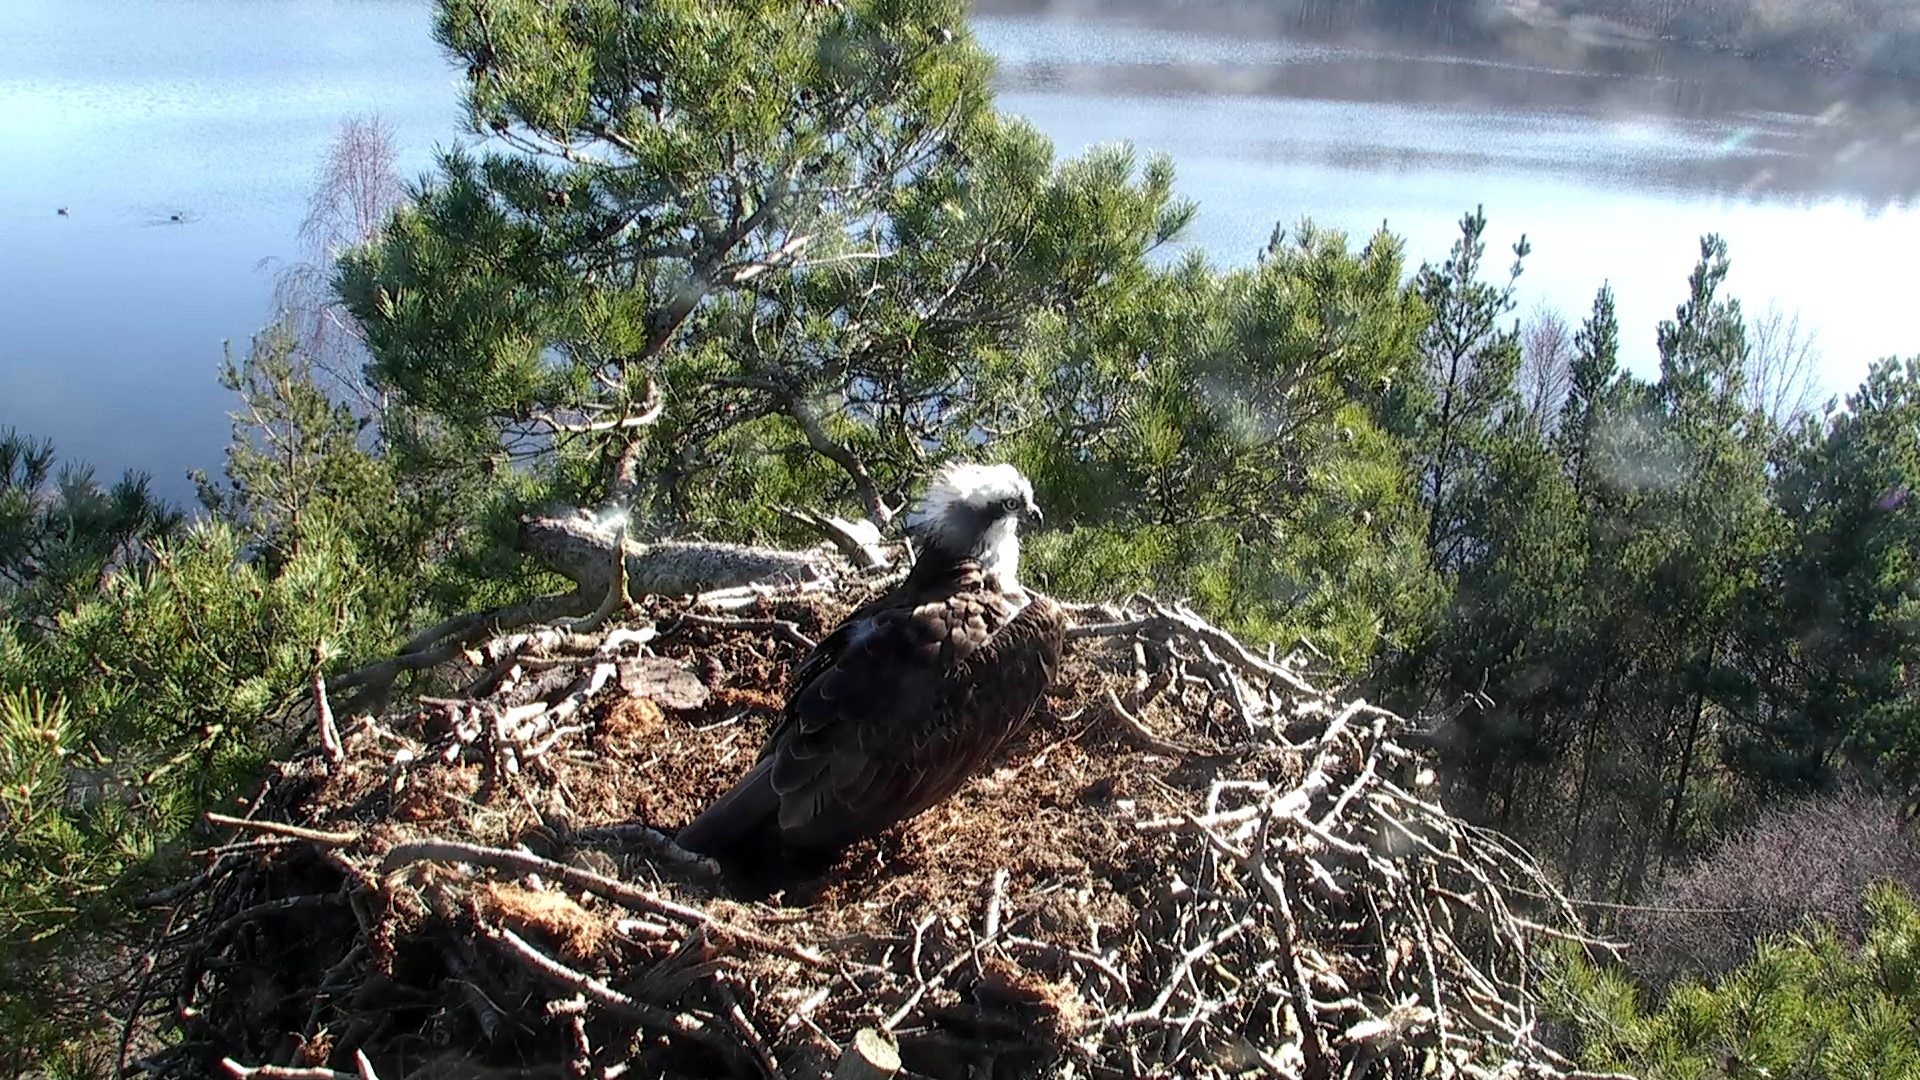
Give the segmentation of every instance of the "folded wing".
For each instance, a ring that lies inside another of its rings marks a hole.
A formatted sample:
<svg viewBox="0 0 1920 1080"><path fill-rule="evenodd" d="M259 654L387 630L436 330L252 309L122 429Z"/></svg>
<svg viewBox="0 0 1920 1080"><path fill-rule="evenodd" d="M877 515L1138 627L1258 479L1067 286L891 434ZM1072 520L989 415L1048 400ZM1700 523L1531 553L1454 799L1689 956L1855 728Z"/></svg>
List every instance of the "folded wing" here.
<svg viewBox="0 0 1920 1080"><path fill-rule="evenodd" d="M1058 608L1041 600L1020 609L1012 599L991 590L969 590L917 605L886 606L861 610L819 646L800 669L785 713L750 775L680 834L683 846L710 852L756 834L773 833L785 846L820 851L838 849L918 814L960 788L1025 720L1057 667L1061 629Z"/></svg>

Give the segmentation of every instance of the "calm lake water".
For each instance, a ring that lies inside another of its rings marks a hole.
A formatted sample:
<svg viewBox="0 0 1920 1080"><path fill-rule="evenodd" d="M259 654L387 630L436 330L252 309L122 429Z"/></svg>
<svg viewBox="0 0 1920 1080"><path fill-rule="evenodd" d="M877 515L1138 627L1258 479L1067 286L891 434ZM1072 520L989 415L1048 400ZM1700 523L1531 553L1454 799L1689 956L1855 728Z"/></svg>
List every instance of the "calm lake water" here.
<svg viewBox="0 0 1920 1080"><path fill-rule="evenodd" d="M1651 370L1654 326L1681 299L1702 232L1725 234L1736 265L1729 285L1753 311L1776 302L1818 330L1828 391L1850 390L1874 357L1920 351L1912 254L1920 249L1920 117L1880 89L1719 62L1620 75L1562 63L1521 63L1281 40L1241 40L1122 24L987 15L975 30L1001 61L1002 107L1029 118L1069 154L1110 139L1174 155L1183 192L1201 203L1189 241L1222 262L1250 262L1278 223L1309 217L1362 236L1384 222L1408 238L1410 260L1443 257L1463 211L1485 204L1494 255L1525 231L1535 247L1523 279L1522 310L1545 300L1577 320L1603 279L1616 286L1631 365ZM0 423L58 437L64 453L114 474L128 465L149 470L164 493L185 499L188 467L218 468L230 403L213 378L225 339L240 349L265 318L271 285L262 258L290 256L315 171L341 118L376 110L394 127L408 176L429 168L436 147L460 141L456 75L431 42L429 4L375 0L7 0L0 15Z"/></svg>

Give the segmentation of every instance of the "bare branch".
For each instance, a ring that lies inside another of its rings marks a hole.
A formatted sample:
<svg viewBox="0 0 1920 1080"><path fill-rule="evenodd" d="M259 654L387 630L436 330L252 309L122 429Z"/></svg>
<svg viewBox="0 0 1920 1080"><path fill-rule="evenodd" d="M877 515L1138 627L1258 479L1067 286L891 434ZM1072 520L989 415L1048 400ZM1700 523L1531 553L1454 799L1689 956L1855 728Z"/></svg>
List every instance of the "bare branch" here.
<svg viewBox="0 0 1920 1080"><path fill-rule="evenodd" d="M890 568L892 560L883 546L880 530L871 521L849 522L835 515L823 515L788 507L776 507L777 513L816 529L828 538L855 567L866 570L880 570Z"/></svg>
<svg viewBox="0 0 1920 1080"><path fill-rule="evenodd" d="M361 375L363 335L332 291L333 260L345 249L373 240L407 197L398 169L397 150L391 126L377 114L352 117L342 123L322 165L299 232L302 249L300 259L282 266L275 278L274 303L278 319L288 326L301 353L331 380L330 390L351 392L363 413L377 412L381 404L377 393Z"/></svg>
<svg viewBox="0 0 1920 1080"><path fill-rule="evenodd" d="M315 649L314 666L311 678L311 689L315 700L319 738L324 754L330 763L336 765L344 760L344 752L334 714L327 692L326 682L319 663L319 650Z"/></svg>
<svg viewBox="0 0 1920 1080"><path fill-rule="evenodd" d="M663 636L672 634L683 625L690 625L746 632L763 632L772 634L804 651L813 649L817 644L801 633L795 624L787 620L726 617L689 613L684 615L673 625L662 631Z"/></svg>
<svg viewBox="0 0 1920 1080"><path fill-rule="evenodd" d="M273 821L237 818L213 812L208 812L204 815L207 821L213 824L261 832L303 840L326 846L341 847L358 843L361 835L357 833L317 830Z"/></svg>
<svg viewBox="0 0 1920 1080"><path fill-rule="evenodd" d="M595 433L642 428L656 424L664 410L664 396L653 379L648 377L646 392L636 411L613 418L579 421L563 420L549 413L539 412L533 414L532 419L554 433L575 434Z"/></svg>
<svg viewBox="0 0 1920 1080"><path fill-rule="evenodd" d="M360 1080L355 1074L340 1072L325 1068L302 1068L266 1065L250 1067L244 1066L231 1058L223 1058L221 1064L228 1074L238 1080Z"/></svg>
<svg viewBox="0 0 1920 1080"><path fill-rule="evenodd" d="M662 542L650 544L630 544L625 565L631 593L677 596L754 583L810 580L830 576L840 567L825 550L799 552L726 543ZM520 548L543 565L575 582L585 597L604 597L612 567L613 524L581 510L569 516L529 518L521 523Z"/></svg>
<svg viewBox="0 0 1920 1080"><path fill-rule="evenodd" d="M547 621L564 616L585 614L590 602L582 592L567 595L546 597L462 616L441 624L442 634L431 644L404 652L387 660L335 677L328 684L333 692L358 691L358 703L369 706L383 704L397 679L407 672L427 670L454 659L471 643L501 630Z"/></svg>
<svg viewBox="0 0 1920 1080"><path fill-rule="evenodd" d="M1819 368L1823 355L1818 345L1817 331L1803 327L1798 313L1789 314L1776 301L1747 322L1748 351L1745 374L1746 404L1785 429L1812 412L1819 386Z"/></svg>
<svg viewBox="0 0 1920 1080"><path fill-rule="evenodd" d="M1572 332L1567 322L1556 309L1543 301L1535 309L1522 331L1522 365L1517 381L1527 411L1547 430L1556 421L1572 385L1572 364L1575 354Z"/></svg>
<svg viewBox="0 0 1920 1080"><path fill-rule="evenodd" d="M889 524L895 512L882 498L878 485L862 461L848 448L830 437L816 408L799 394L789 393L783 396L783 408L800 428L810 447L836 464L851 477L869 520L882 530Z"/></svg>
<svg viewBox="0 0 1920 1080"><path fill-rule="evenodd" d="M1173 756L1183 756L1199 752L1194 749L1182 746L1155 733L1125 707L1113 689L1108 687L1103 698L1108 711L1139 744L1152 751Z"/></svg>

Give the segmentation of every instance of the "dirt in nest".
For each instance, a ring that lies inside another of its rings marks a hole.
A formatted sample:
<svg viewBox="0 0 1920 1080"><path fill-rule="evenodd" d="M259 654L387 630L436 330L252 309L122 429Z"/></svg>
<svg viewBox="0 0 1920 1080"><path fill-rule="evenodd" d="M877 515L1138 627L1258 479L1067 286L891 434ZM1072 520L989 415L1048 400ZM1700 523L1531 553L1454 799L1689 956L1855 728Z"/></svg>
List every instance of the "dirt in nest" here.
<svg viewBox="0 0 1920 1080"><path fill-rule="evenodd" d="M1153 876L1168 852L1143 840L1131 827L1132 817L1174 813L1222 776L1271 774L1277 755L1179 760L1137 749L1100 708L1082 709L1112 677L1078 657L1068 662L1058 685L992 767L951 799L885 835L849 848L824 877L774 898L777 904L818 913L881 910L963 898L975 902L995 872L1007 870L1010 890L1034 889L1069 877L1097 885L1098 902L1074 916L1123 921L1128 917L1126 894ZM715 634L684 646L684 656L708 659L706 667L722 679L705 709L656 718L648 703L614 702L602 714L597 735L613 742L659 724L646 748L613 761L575 764L565 775L566 787L599 805L618 800L629 818L670 834L686 824L748 771L778 715L785 673L799 658L791 649L767 656L764 641L748 645L736 635Z"/></svg>
<svg viewBox="0 0 1920 1080"><path fill-rule="evenodd" d="M944 1080L1038 1075L1071 1060L1084 1076L1235 1073L1249 1039L1273 1046L1287 1038L1271 965L1276 931L1243 914L1256 897L1209 899L1198 887L1232 888L1193 829L1142 830L1142 821L1218 811L1222 780L1293 784L1307 768L1304 754L1277 737L1256 737L1219 685L1189 673L1152 683L1138 658L1160 647L1135 637L1089 637L1071 644L1058 681L998 760L951 799L877 838L851 846L821 876L768 898L742 897L666 840L736 782L757 758L808 639L825 637L860 597L783 598L693 621L684 603L654 603L634 625L588 635L544 631L499 639L457 678L485 692L343 724L344 761L312 752L282 766L260 810L259 844L227 855L181 909L182 945L167 955L153 1009L173 1047L147 1063L157 1076L205 1076L221 1061L354 1070L361 1051L387 1076L623 1076L820 1075L863 1027L891 1029L912 1073ZM1222 1026L1176 1017L1170 1003L1183 985L1221 987ZM1203 976L1177 967L1195 937L1217 932ZM1121 698L1151 739L1119 722L1110 704ZM1359 773L1360 754L1321 763ZM634 695L623 675L667 693ZM1178 742L1189 754L1148 749L1156 740ZM1336 955L1328 972L1367 967ZM1118 1022L1145 1007L1152 1022Z"/></svg>
<svg viewBox="0 0 1920 1080"><path fill-rule="evenodd" d="M796 941L865 944L848 954L880 959L909 946L944 959L962 949L997 893L1010 934L1113 941L1112 962L1126 964L1153 945L1134 932L1140 907L1176 852L1173 837L1142 837L1130 822L1190 806L1224 770L1271 774L1274 755L1244 755L1203 765L1141 750L1097 703L1118 661L1100 641L1070 651L1060 679L998 761L953 798L881 837L853 845L819 878L760 901L744 901L708 875L681 872L643 847L577 841L596 828L643 825L670 837L739 779L755 760L780 711L802 648L782 634L676 622L685 607L665 603L649 612L658 634L645 651L685 666L705 689L696 708L670 708L608 680L593 694L580 693L596 665L619 657L541 658L537 653L472 706L441 701L347 727L348 761L331 768L312 755L282 768L271 810L306 829L360 832L376 852L427 836L526 852L657 890L660 895ZM464 1042L487 1048L478 1058L499 1066L561 1053L546 1035L531 1044L506 1029L525 1022L504 1003L475 1001L478 986L512 983L513 963L488 936L505 929L567 966L605 979L638 999L667 1001L689 942L649 937L662 928L596 896L428 863L413 864L357 906L343 899L343 867L373 879L378 871L331 853L293 847L263 860L257 872L278 881L269 891L309 897L281 921L259 920L251 932L283 943L245 989L214 979L203 1019L223 1013L227 1051L260 1061L312 1064L376 1046L420 1069L480 1067L474 1056L446 1055ZM923 1010L933 1043L957 1033L1003 1050L1038 1029L1049 1040L1070 1038L1088 1022L1070 970L1060 962L1000 957L924 994ZM558 703L580 697L561 737L539 757L504 765L502 717ZM827 635L852 605L832 599L766 605L728 618L784 621L809 639ZM1142 716L1159 730L1206 742L1206 711L1170 697ZM369 963L384 975L359 987L348 1010L322 992L348 969ZM731 968L749 980L792 976L788 960L736 955ZM697 1049L678 1064L699 1074L713 1071ZM861 1001L872 1023L891 1000ZM1006 1060L1033 1063L1033 1046Z"/></svg>

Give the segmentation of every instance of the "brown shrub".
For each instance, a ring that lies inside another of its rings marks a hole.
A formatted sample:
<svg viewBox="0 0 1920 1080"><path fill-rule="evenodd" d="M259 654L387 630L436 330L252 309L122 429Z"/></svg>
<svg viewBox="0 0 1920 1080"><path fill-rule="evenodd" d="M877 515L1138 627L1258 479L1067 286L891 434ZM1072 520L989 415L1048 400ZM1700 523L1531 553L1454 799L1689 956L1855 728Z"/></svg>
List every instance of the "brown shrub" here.
<svg viewBox="0 0 1920 1080"><path fill-rule="evenodd" d="M1745 963L1760 939L1792 933L1815 921L1832 925L1847 942L1862 941L1867 923L1861 900L1871 884L1889 879L1911 890L1920 885L1920 848L1894 803L1854 789L1776 808L1686 868L1668 877L1642 909L1627 920L1628 935L1634 946L1626 958L1631 971L1649 984L1660 988L1686 976L1719 976Z"/></svg>

